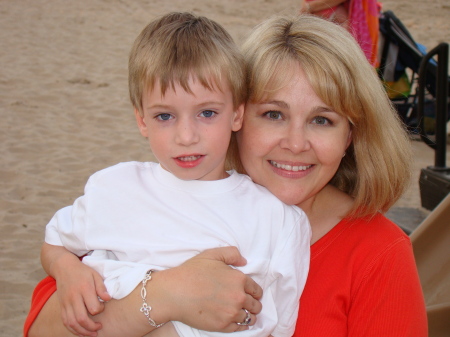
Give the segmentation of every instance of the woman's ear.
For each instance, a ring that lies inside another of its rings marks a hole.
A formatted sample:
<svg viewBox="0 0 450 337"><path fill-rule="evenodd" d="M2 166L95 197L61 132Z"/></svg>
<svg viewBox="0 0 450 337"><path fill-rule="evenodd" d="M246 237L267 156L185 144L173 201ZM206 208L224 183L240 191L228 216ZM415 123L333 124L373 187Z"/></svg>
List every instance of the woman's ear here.
<svg viewBox="0 0 450 337"><path fill-rule="evenodd" d="M349 147L352 142L352 129L350 128L347 140L346 149Z"/></svg>
<svg viewBox="0 0 450 337"><path fill-rule="evenodd" d="M145 122L144 114L141 114L139 110L136 107L134 110L135 116L137 123L139 129L142 136L147 138L148 136L148 130L147 126Z"/></svg>
<svg viewBox="0 0 450 337"><path fill-rule="evenodd" d="M243 121L244 112L245 108L245 104L240 104L234 113L233 119L232 122L232 131L238 131L241 129Z"/></svg>

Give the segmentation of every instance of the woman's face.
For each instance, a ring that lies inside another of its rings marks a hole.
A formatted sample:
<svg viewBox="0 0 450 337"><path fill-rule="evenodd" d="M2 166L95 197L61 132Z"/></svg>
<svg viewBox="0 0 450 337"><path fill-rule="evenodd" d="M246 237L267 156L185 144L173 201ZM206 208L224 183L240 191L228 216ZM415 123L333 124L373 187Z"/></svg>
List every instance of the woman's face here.
<svg viewBox="0 0 450 337"><path fill-rule="evenodd" d="M347 118L335 112L320 99L315 93L307 80L303 71L299 65L293 72L292 80L283 88L262 102L247 104L244 116L243 128L238 133L238 141L241 159L244 167L254 182L264 186L285 203L306 206L308 201L312 202L317 194L333 177L351 140L351 128Z"/></svg>

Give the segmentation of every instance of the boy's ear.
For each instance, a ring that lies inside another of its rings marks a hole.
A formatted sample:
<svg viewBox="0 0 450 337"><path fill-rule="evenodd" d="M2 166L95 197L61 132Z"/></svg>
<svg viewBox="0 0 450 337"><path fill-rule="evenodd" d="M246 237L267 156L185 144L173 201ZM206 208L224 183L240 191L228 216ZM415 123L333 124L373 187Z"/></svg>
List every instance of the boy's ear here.
<svg viewBox="0 0 450 337"><path fill-rule="evenodd" d="M144 119L144 116L142 115L141 114L137 108L134 109L135 116L137 123L139 129L142 136L147 138L148 136L148 129Z"/></svg>
<svg viewBox="0 0 450 337"><path fill-rule="evenodd" d="M233 119L232 122L232 131L238 131L241 129L243 121L243 117L245 108L245 104L241 104L236 110L234 113Z"/></svg>

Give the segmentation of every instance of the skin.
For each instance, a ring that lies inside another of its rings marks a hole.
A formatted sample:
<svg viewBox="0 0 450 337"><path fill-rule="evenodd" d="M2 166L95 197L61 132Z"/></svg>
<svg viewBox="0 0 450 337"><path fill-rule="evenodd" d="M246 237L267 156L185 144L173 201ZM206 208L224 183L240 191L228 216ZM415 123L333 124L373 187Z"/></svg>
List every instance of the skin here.
<svg viewBox="0 0 450 337"><path fill-rule="evenodd" d="M336 7L331 17L324 16L326 19L330 19L334 22L348 29L349 28L348 15L348 11L343 4L348 0L316 0L314 1L303 1L301 5L300 12L301 13L311 14L319 16L323 16L323 12L321 12L330 8Z"/></svg>
<svg viewBox="0 0 450 337"><path fill-rule="evenodd" d="M346 2L348 0L313 0L315 1L310 1L308 2L309 6L309 12L308 11L308 5L305 3L308 1L302 1L300 12L304 13L310 13L313 14L320 11L333 7L338 6Z"/></svg>
<svg viewBox="0 0 450 337"><path fill-rule="evenodd" d="M228 176L224 169L226 155L232 132L241 129L244 104L235 109L231 90L210 90L204 87L195 77L191 77L188 83L192 93L187 92L177 83L162 94L159 83L155 85L154 90L147 91L142 97L143 109L142 115L136 108L135 115L141 135L147 138L153 153L163 168L184 180L219 180ZM225 83L221 83L220 88L229 89Z"/></svg>
<svg viewBox="0 0 450 337"><path fill-rule="evenodd" d="M245 168L254 181L265 186L285 203L299 205L307 213L312 229L312 243L316 242L337 224L350 210L354 200L328 183L338 168L346 149L351 143L351 127L347 118L336 113L317 96L309 84L301 67L297 65L292 71L293 75L285 87L262 102L247 103L242 129L237 133L241 158ZM252 312L252 325L256 320L262 305L256 300L261 297L261 289L249 278L224 264L243 265L236 250L230 259L226 247L202 253L179 267L156 273L147 290L147 297L152 299L152 318L157 322L178 320L199 329L208 329L229 332L239 330L234 322L241 322L245 318L244 307ZM141 304L138 288L123 300L109 302L102 313L92 318L97 322L101 322L103 328L97 332L86 331L88 336L142 336L152 330L141 313L137 311ZM60 321L58 301L55 293L31 328L29 336L72 336ZM204 283L193 282L185 276L202 274ZM86 329L88 320L83 316L82 327L77 320L71 322L74 327ZM217 290L213 296L205 296L205 290L211 289L211 285L217 283ZM183 290L173 280L184 279ZM272 161L291 166L275 167ZM199 318L199 307L203 316ZM207 327L200 324L211 324Z"/></svg>

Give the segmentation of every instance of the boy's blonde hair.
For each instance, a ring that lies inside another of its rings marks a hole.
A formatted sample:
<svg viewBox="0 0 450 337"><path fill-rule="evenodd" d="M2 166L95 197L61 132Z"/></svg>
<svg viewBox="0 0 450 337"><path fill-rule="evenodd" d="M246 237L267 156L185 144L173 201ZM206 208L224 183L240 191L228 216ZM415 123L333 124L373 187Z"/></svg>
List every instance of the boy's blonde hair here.
<svg viewBox="0 0 450 337"><path fill-rule="evenodd" d="M307 15L292 17L275 17L266 21L256 28L242 47L248 70L249 101L258 102L267 99L270 95L286 86L292 76L293 64L300 64L315 92L323 102L348 119L352 130L352 143L347 150L338 170L330 183L355 198L354 206L349 215L354 217L359 216L373 215L378 211L385 212L395 203L404 191L410 179L411 148L406 131L391 103L378 76L351 35L343 28L319 18Z"/></svg>
<svg viewBox="0 0 450 337"><path fill-rule="evenodd" d="M209 19L188 13L173 12L153 21L145 27L135 41L130 53L129 62L129 86L130 98L133 106L143 113L142 98L144 91L153 89L158 80L161 87L161 92L164 94L168 88L174 88L174 84L180 84L187 92L191 93L188 83L191 76L196 76L203 86L209 89L231 90L235 108L246 100L245 71L243 58L238 48L231 37L222 26ZM224 88L220 87L224 83L230 87Z"/></svg>

